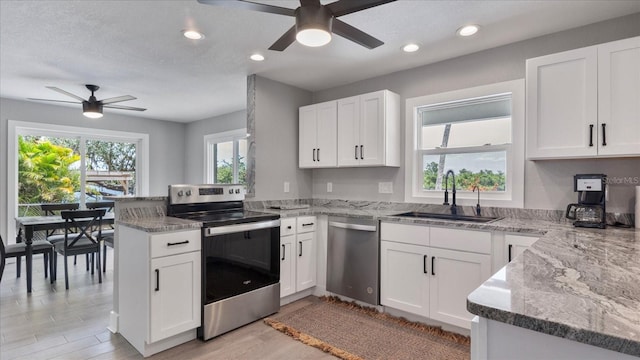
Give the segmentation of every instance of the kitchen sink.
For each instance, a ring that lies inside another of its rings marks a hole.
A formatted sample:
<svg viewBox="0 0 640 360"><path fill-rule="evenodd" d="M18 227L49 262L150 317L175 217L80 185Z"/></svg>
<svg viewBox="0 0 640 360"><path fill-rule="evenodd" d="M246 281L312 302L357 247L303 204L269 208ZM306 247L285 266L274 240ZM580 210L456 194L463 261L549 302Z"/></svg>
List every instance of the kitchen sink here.
<svg viewBox="0 0 640 360"><path fill-rule="evenodd" d="M423 212L405 212L407 213L396 214L392 216L396 216L412 218L435 219L458 221L476 222L479 223L486 223L497 220L502 219L499 217L490 217L476 216L453 214L431 213Z"/></svg>

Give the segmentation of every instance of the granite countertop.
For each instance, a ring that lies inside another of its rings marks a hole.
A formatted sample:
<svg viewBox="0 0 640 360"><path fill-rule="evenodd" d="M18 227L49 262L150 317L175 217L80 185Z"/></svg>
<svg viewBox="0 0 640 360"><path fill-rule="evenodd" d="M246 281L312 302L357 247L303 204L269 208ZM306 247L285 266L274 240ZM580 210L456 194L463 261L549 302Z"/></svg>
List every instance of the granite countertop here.
<svg viewBox="0 0 640 360"><path fill-rule="evenodd" d="M311 215L345 216L358 218L375 219L387 222L428 225L467 229L535 234L540 236L539 240L529 249L495 274L491 278L468 296L467 306L469 311L479 316L536 331L640 357L640 230L615 228L599 229L575 228L565 221L505 218L487 223L408 218L392 216L402 212L397 209L361 209L320 206L313 206L308 208L287 210L267 209L250 209L254 211L277 214L284 218ZM162 216L123 221L117 223L150 232L169 231L202 227L201 222Z"/></svg>
<svg viewBox="0 0 640 360"><path fill-rule="evenodd" d="M627 354L640 356L640 238L640 231L631 229L583 229L564 226L554 226L527 251L503 268L468 296L468 311L485 318Z"/></svg>
<svg viewBox="0 0 640 360"><path fill-rule="evenodd" d="M202 222L166 216L159 216L155 217L139 218L123 220L117 220L115 224L122 225L148 232L157 232L176 231L188 229L200 229L202 226Z"/></svg>
<svg viewBox="0 0 640 360"><path fill-rule="evenodd" d="M166 196L105 196L104 199L111 200L113 200L117 202L126 202L147 201L165 201L169 198Z"/></svg>

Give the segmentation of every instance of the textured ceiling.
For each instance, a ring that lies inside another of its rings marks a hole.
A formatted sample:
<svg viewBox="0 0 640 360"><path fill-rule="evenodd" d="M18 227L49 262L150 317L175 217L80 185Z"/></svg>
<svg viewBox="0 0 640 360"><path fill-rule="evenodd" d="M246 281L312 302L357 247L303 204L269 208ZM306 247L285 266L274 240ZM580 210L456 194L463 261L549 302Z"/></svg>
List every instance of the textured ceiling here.
<svg viewBox="0 0 640 360"><path fill-rule="evenodd" d="M73 100L44 87L55 86L84 97L89 95L83 84L99 84L98 99L129 94L139 99L119 104L149 109L143 113L105 109L105 118L112 112L163 120L189 122L244 109L246 98L246 76L252 73L312 91L321 90L498 46L640 11L640 1L588 0L524 1L434 1L402 0L341 17L346 22L384 41L386 45L370 50L336 36L329 45L319 48L308 48L295 43L283 52L268 51L268 47L294 24L294 18L233 8L203 5L194 0L157 1L24 1L2 0L0 4L0 96L13 99L39 98ZM455 30L466 23L480 24L483 30L471 39L455 37ZM207 35L204 40L198 42L182 38L181 30L193 27ZM399 49L408 42L419 42L423 48L416 53L406 54ZM260 1L293 9L298 6L298 1ZM264 53L266 60L261 63L252 62L247 57L254 52Z"/></svg>

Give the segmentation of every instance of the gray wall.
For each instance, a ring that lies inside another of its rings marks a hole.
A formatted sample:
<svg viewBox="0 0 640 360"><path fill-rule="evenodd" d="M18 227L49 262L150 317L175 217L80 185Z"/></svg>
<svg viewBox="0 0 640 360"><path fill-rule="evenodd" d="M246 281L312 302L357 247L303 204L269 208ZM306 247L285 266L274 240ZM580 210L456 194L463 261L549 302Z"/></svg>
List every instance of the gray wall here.
<svg viewBox="0 0 640 360"><path fill-rule="evenodd" d="M401 118L404 119L404 99L516 79L525 78L525 59L640 35L640 12L628 16L519 42L437 63L369 79L348 85L313 93L313 103L331 100L382 89L388 89L400 94L402 99ZM621 160L576 160L525 162L525 208L540 209L562 209L576 198L572 188L572 176L577 173L597 172L619 177L640 177L640 158ZM355 169L313 169L313 198L359 199L389 201L404 201L404 167L398 169L387 168ZM610 186L610 201L607 206L610 211L633 212L630 199L634 197L632 185ZM377 183L383 181L392 181L394 194L378 194ZM333 182L333 193L326 193L326 182ZM435 51L426 48L420 51ZM404 121L402 125L404 135Z"/></svg>
<svg viewBox="0 0 640 360"><path fill-rule="evenodd" d="M204 182L205 171L204 162L205 153L204 144L204 136L212 134L246 128L247 119L245 110L239 111L215 117L193 122L187 124L185 132L185 172L184 183L199 184Z"/></svg>
<svg viewBox="0 0 640 360"><path fill-rule="evenodd" d="M255 94L255 169L256 173L255 186L255 200L273 200L311 198L311 171L298 169L298 107L311 103L311 93L307 91L262 77L256 75ZM284 181L290 182L290 193L284 193Z"/></svg>
<svg viewBox="0 0 640 360"><path fill-rule="evenodd" d="M7 191L7 142L8 120L54 124L59 125L133 132L149 134L149 151L150 155L149 174L149 195L167 195L167 184L183 182L184 172L185 124L129 116L106 112L104 117L96 120L88 119L82 115L80 108L64 107L32 102L0 98L0 234L6 237Z"/></svg>

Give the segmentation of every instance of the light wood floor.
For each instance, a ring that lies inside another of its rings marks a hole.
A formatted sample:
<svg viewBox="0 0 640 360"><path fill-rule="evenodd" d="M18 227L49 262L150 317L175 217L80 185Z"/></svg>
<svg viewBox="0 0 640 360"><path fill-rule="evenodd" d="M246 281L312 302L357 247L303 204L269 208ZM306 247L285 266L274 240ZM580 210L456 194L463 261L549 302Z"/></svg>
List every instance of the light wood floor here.
<svg viewBox="0 0 640 360"><path fill-rule="evenodd" d="M113 259L109 256L102 284L98 283L97 273L92 276L85 269L84 257L79 257L77 266L70 265L70 289L65 292L63 260L59 257L58 281L53 286L44 278L42 256L37 254L34 259L33 293L27 296L25 275L16 279L15 263L7 263L0 287L0 360L19 359L142 359L141 355L119 334L113 334L106 329L112 307L113 273ZM258 321L206 342L195 340L158 354L148 359L335 359L319 350L306 346ZM313 299L304 299L281 308L282 312L289 311ZM110 256L114 253L109 249Z"/></svg>

